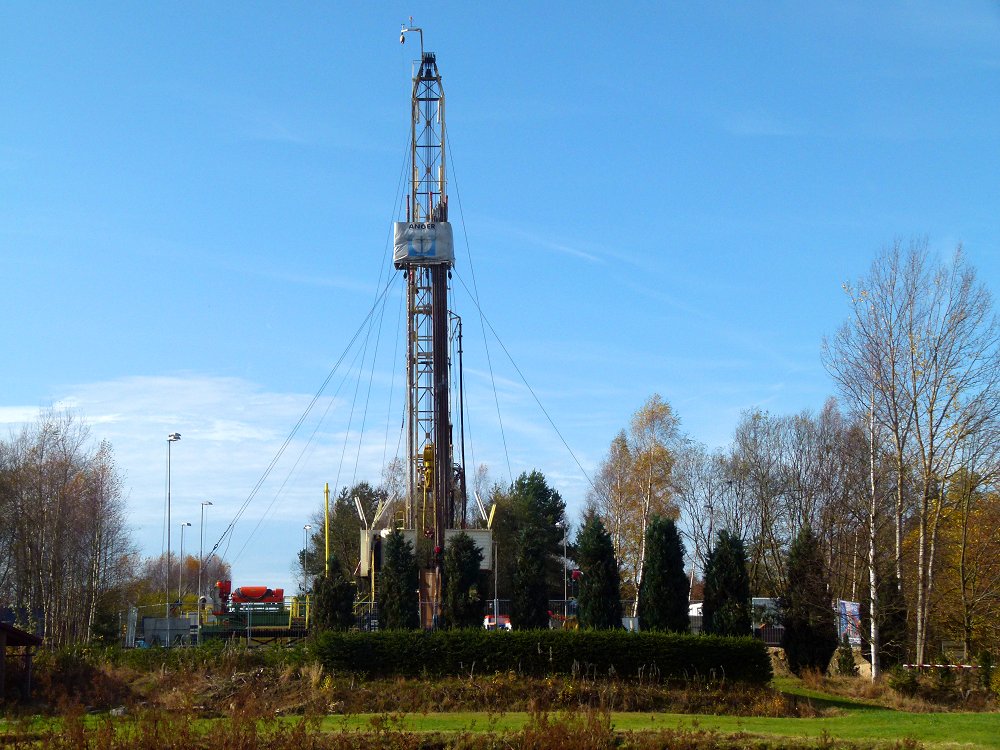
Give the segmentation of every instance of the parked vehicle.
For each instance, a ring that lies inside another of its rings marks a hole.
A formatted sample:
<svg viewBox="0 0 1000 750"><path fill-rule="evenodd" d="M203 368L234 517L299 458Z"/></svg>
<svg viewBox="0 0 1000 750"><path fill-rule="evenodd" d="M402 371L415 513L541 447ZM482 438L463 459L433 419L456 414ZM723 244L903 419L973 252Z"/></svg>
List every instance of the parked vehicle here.
<svg viewBox="0 0 1000 750"><path fill-rule="evenodd" d="M508 615L500 615L496 617L493 615L489 614L484 617L483 627L488 630L504 630L509 631L513 629Z"/></svg>

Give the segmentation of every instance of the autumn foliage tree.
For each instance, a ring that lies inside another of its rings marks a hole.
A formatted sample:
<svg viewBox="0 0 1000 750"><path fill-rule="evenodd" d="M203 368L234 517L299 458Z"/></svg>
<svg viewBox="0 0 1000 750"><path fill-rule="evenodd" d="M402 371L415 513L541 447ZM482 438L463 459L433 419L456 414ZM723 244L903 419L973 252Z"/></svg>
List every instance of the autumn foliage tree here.
<svg viewBox="0 0 1000 750"><path fill-rule="evenodd" d="M654 393L640 409L633 414L628 431L622 431L614 438L587 500L600 516L609 533L623 575L623 596L636 599L641 582L646 549L645 545L646 529L653 515L676 518L677 510L671 498L671 471L680 440L679 419L670 404Z"/></svg>
<svg viewBox="0 0 1000 750"><path fill-rule="evenodd" d="M962 471L952 478L945 493L949 507L941 519L939 531L939 562L932 609L934 616L930 619L938 634L962 644L963 656L967 663L982 649L1000 651L1000 625L996 616L1000 609L1000 494L987 490L980 475Z"/></svg>

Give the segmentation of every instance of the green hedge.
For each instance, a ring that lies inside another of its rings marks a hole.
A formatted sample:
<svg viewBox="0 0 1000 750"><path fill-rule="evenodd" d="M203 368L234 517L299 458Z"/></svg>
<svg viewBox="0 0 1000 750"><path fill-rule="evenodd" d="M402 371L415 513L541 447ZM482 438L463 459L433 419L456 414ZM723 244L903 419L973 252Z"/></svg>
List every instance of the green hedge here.
<svg viewBox="0 0 1000 750"><path fill-rule="evenodd" d="M483 630L442 630L436 631L326 632L319 635L314 645L316 657L327 669L379 676L432 676L486 674L511 671L532 676L563 674L597 677L727 680L754 683L768 683L772 675L770 659L763 642L748 638L681 635L655 632L538 630L534 631L492 632Z"/></svg>

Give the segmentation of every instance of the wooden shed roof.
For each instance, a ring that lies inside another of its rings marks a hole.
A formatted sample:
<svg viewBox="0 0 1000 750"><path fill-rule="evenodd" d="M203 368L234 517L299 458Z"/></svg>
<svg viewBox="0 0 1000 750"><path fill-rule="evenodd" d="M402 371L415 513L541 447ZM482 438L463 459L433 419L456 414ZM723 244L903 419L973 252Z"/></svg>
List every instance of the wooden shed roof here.
<svg viewBox="0 0 1000 750"><path fill-rule="evenodd" d="M11 647L40 646L42 643L42 638L5 623L0 622L0 629L6 636L6 646Z"/></svg>

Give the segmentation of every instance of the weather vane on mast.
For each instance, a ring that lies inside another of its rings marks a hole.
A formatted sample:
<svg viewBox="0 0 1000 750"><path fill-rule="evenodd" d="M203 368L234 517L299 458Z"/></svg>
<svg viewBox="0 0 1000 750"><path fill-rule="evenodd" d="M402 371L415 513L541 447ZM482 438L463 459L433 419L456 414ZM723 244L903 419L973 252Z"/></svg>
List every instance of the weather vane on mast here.
<svg viewBox="0 0 1000 750"><path fill-rule="evenodd" d="M408 33L417 32L420 36L420 40L421 56L423 56L423 31L421 28L413 26L413 18L412 15L409 19L409 26L405 25L402 25L400 33L400 43L405 45L405 35Z"/></svg>

